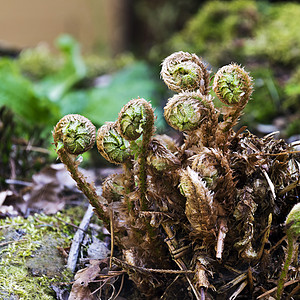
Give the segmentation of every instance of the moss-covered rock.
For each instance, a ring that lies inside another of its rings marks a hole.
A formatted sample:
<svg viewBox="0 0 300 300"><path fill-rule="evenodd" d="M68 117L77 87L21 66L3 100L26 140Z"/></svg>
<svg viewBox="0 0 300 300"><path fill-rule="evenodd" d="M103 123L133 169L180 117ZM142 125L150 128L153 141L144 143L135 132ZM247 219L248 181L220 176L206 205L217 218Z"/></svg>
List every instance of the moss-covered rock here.
<svg viewBox="0 0 300 300"><path fill-rule="evenodd" d="M27 218L17 217L12 219L8 218L0 221L0 230L1 234L0 249L0 295L1 299L44 299L48 300L56 299L55 294L50 285L56 282L61 282L70 281L71 276L65 269L65 261L57 247L69 247L73 234L74 229L62 221L70 222L70 218L59 214L60 220L53 216L35 215Z"/></svg>

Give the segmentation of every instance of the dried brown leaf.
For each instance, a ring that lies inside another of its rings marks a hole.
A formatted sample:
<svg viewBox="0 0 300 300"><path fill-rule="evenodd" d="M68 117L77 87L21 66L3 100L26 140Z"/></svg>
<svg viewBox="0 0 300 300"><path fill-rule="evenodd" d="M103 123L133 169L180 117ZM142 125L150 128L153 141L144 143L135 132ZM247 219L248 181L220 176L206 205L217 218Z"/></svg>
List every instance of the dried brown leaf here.
<svg viewBox="0 0 300 300"><path fill-rule="evenodd" d="M92 294L88 285L88 284L96 278L100 273L100 261L98 260L90 260L91 265L84 269L79 270L76 274L75 277L75 282L73 283L71 292L69 298L69 300L92 300L96 299L94 295Z"/></svg>
<svg viewBox="0 0 300 300"><path fill-rule="evenodd" d="M63 209L65 204L65 200L59 195L65 188L75 190L76 188L76 183L71 177L69 173L66 169L63 164L53 164L42 169L39 173L33 175L33 184L31 188L27 189L23 197L26 203L26 205L18 208L20 208L24 214L28 208L40 210L47 214L54 214L58 211ZM92 181L93 179L90 173L88 174L84 172L85 175L91 177Z"/></svg>

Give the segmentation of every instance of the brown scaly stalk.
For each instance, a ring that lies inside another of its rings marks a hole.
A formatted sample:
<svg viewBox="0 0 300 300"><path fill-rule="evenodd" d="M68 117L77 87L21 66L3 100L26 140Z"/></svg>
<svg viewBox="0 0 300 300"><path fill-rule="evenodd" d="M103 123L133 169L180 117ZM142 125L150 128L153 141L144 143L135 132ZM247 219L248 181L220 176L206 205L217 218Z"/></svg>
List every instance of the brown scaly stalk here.
<svg viewBox="0 0 300 300"><path fill-rule="evenodd" d="M146 211L148 207L146 196L147 186L147 170L146 163L148 152L148 147L154 131L154 117L153 110L149 102L142 98L132 100L123 107L119 114L119 117L117 121L118 127L120 133L126 140L131 141L136 141L142 134L142 141L138 156L139 173L138 174L141 210Z"/></svg>

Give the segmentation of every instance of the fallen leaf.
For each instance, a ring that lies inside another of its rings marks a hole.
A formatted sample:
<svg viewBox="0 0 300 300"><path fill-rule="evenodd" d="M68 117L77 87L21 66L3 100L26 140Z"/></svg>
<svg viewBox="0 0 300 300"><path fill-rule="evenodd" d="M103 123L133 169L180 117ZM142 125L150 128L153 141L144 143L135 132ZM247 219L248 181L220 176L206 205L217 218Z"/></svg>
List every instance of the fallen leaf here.
<svg viewBox="0 0 300 300"><path fill-rule="evenodd" d="M94 295L91 292L89 288L88 284L96 278L100 273L100 261L98 260L90 260L90 266L87 267L78 271L75 276L75 281L73 285L72 284L72 289L69 298L69 300L92 300L96 299Z"/></svg>
<svg viewBox="0 0 300 300"><path fill-rule="evenodd" d="M0 215L3 216L18 216L19 214L19 212L15 209L16 205L14 205L18 202L24 202L22 198L15 195L11 190L8 190L0 192Z"/></svg>
<svg viewBox="0 0 300 300"><path fill-rule="evenodd" d="M33 184L30 189L26 188L26 192L23 196L26 203L26 210L22 209L22 212L25 213L28 208L38 210L42 210L46 214L54 214L58 211L62 210L65 205L65 199L59 194L65 189L77 191L76 182L72 178L67 170L63 164L53 164L44 168L39 173L32 175ZM81 172L87 177L91 178L93 180L93 174L84 170L80 169Z"/></svg>
<svg viewBox="0 0 300 300"><path fill-rule="evenodd" d="M13 192L9 190L4 191L0 192L0 207L2 206L4 202L7 197L8 196L13 194Z"/></svg>

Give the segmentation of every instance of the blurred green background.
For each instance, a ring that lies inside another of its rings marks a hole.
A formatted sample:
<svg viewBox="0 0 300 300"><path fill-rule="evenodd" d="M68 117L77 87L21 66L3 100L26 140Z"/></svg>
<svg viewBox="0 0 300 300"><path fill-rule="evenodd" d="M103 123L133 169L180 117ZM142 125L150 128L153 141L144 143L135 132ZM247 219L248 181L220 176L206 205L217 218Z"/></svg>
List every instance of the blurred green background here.
<svg viewBox="0 0 300 300"><path fill-rule="evenodd" d="M41 152L47 157L52 150L51 130L62 116L69 113L79 113L89 118L98 128L106 121L115 121L121 107L131 99L140 96L152 102L157 116L156 125L159 132L168 131L162 116L162 108L171 94L160 80L159 74L161 61L173 52L182 50L195 53L203 58L214 72L223 65L234 62L244 65L254 78L255 92L241 120L241 124L258 134L265 134L279 129L282 137L290 140L299 139L300 127L300 3L284 1L230 1L140 0L62 1L43 1L31 0L23 4L15 0L8 3L2 0L3 8L0 17L2 24L0 31L0 169L6 170L13 153L14 158L21 157L29 148L42 150L26 156L27 161L32 156L35 165L42 165ZM29 169L28 164L20 163L24 169Z"/></svg>

